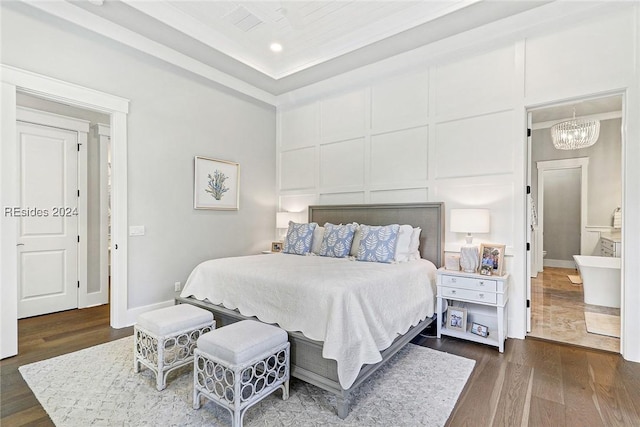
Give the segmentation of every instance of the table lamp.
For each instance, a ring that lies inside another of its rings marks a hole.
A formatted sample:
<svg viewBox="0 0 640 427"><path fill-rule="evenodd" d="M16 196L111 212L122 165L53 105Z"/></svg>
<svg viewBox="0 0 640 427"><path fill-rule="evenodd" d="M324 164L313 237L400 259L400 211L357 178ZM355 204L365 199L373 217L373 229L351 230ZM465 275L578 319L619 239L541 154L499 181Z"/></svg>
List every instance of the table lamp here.
<svg viewBox="0 0 640 427"><path fill-rule="evenodd" d="M282 240L286 234L290 221L296 222L300 222L302 216L302 212L276 212L276 227L279 231L279 239Z"/></svg>
<svg viewBox="0 0 640 427"><path fill-rule="evenodd" d="M452 209L450 215L450 231L456 232L466 233L466 243L460 248L460 265L463 271L468 272L475 272L478 267L479 261L479 254L478 247L472 244L473 238L472 233L488 233L490 230L490 214L488 209Z"/></svg>

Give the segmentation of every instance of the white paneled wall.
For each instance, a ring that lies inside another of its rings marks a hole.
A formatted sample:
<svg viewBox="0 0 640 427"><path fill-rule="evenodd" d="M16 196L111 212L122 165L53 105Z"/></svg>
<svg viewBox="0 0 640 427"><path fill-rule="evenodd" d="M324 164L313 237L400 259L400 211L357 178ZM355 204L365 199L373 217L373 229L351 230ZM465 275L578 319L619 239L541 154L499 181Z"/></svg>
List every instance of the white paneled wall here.
<svg viewBox="0 0 640 427"><path fill-rule="evenodd" d="M427 123L428 115L428 72L421 72L416 74L393 79L375 84L371 88L371 130L376 133L423 125Z"/></svg>
<svg viewBox="0 0 640 427"><path fill-rule="evenodd" d="M515 51L513 47L508 47L451 63L436 66L434 74L436 84L434 89L435 97L433 109L438 117L443 117L451 116L455 117L470 116L503 109L505 105L511 106L514 100L515 64Z"/></svg>
<svg viewBox="0 0 640 427"><path fill-rule="evenodd" d="M371 135L370 172L370 182L373 187L384 187L390 184L401 184L410 185L414 183L424 183L428 178L428 126L392 131L381 134Z"/></svg>
<svg viewBox="0 0 640 427"><path fill-rule="evenodd" d="M626 12L611 16L606 16L580 25L528 40L526 44L525 83L526 97L532 100L542 100L568 98L620 88L628 87L628 82L634 79L635 55L636 44L632 35L638 30L635 14Z"/></svg>
<svg viewBox="0 0 640 427"><path fill-rule="evenodd" d="M510 35L507 42L495 43L496 49L487 50L487 45L473 53L468 45L458 47L463 53L456 60L416 59L426 51L420 49L398 56L407 60L407 69L389 68L370 66L371 75L364 79L366 68L338 77L286 96L279 107L280 207L303 201L308 204L444 201L447 209L465 207L485 207L491 210L491 232L474 240L507 244L507 269L510 273L509 336L523 338L526 332L526 176L527 172L526 109L599 94L626 93L631 112L640 108L640 80L635 58L640 53L637 31L639 8L619 6L621 10L611 10L574 21L553 22L552 15L520 38ZM640 299L640 273L627 266L629 276L638 279L625 285L626 297L632 302ZM465 237L446 230L446 251L456 251ZM627 339L630 355L640 355L640 340ZM637 143L639 127L632 123L628 142ZM627 318L640 325L640 317L628 310ZM638 247L638 238L633 242L627 241L627 248ZM625 177L639 179L638 173L628 172ZM630 154L637 152L629 145L626 150ZM640 196L630 195L637 204ZM304 103L296 104L295 99L304 99ZM301 162L294 166L289 161Z"/></svg>
<svg viewBox="0 0 640 427"><path fill-rule="evenodd" d="M514 172L514 147L519 138L514 129L515 122L513 110L499 113L489 114L436 124L436 156L437 168L436 175L437 179L471 176L489 175Z"/></svg>
<svg viewBox="0 0 640 427"><path fill-rule="evenodd" d="M309 189L314 187L316 182L315 177L315 169L316 160L315 149L312 147L306 147L280 152L280 189L283 190Z"/></svg>

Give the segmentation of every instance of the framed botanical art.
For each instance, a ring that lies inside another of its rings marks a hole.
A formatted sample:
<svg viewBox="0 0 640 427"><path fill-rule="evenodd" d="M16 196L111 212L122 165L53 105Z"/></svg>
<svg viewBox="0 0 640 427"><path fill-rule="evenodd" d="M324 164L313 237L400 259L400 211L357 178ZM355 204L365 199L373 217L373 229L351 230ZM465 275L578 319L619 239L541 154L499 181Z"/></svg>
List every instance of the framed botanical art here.
<svg viewBox="0 0 640 427"><path fill-rule="evenodd" d="M505 245L503 244L482 243L480 246L480 263L479 271L481 274L502 276L504 272L504 259Z"/></svg>
<svg viewBox="0 0 640 427"><path fill-rule="evenodd" d="M239 210L239 176L240 172L238 163L204 157L195 156L194 179L194 209L201 209L226 210Z"/></svg>

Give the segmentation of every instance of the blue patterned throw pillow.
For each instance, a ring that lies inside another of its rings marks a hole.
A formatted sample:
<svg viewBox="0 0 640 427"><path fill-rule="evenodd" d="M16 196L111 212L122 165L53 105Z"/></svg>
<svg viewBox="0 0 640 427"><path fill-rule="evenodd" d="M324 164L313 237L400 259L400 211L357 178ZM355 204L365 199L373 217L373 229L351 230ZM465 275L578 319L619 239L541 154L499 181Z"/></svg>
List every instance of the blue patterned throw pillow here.
<svg viewBox="0 0 640 427"><path fill-rule="evenodd" d="M383 226L373 226L361 225L362 237L358 251L357 260L360 261L391 263L394 259L396 243L400 227L398 224Z"/></svg>
<svg viewBox="0 0 640 427"><path fill-rule="evenodd" d="M310 252L312 243L314 229L316 228L317 224L315 223L298 223L290 222L284 243L283 252L293 254L303 255Z"/></svg>
<svg viewBox="0 0 640 427"><path fill-rule="evenodd" d="M343 225L336 225L329 223L324 224L325 231L319 253L322 256L341 258L348 256L350 251L355 232L358 225L355 223Z"/></svg>

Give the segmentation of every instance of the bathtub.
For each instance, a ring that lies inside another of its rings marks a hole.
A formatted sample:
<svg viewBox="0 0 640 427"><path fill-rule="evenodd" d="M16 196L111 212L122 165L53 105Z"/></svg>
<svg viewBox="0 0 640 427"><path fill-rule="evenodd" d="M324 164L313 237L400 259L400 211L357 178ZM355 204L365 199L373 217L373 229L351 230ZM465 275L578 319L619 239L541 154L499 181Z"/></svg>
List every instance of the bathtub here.
<svg viewBox="0 0 640 427"><path fill-rule="evenodd" d="M575 255L573 257L576 263L583 281L584 303L588 304L619 308L620 306L621 278L620 274L621 266L621 259L614 257L591 256Z"/></svg>

